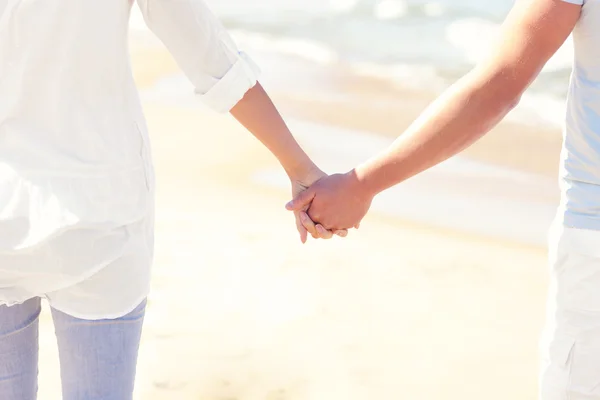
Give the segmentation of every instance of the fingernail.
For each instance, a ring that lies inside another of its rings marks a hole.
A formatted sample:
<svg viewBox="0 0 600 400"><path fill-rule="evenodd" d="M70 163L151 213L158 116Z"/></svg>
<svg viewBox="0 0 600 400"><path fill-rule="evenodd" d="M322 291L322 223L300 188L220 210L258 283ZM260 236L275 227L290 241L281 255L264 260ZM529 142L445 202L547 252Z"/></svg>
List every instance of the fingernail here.
<svg viewBox="0 0 600 400"><path fill-rule="evenodd" d="M286 203L285 207L289 209L290 208L292 208L293 202L294 201L288 201L290 202Z"/></svg>

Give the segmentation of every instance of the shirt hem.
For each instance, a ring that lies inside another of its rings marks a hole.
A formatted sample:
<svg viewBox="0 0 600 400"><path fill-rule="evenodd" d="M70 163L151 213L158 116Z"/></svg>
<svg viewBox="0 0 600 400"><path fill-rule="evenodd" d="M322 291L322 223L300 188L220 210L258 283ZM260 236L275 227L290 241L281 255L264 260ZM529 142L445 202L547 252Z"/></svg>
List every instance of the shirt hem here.
<svg viewBox="0 0 600 400"><path fill-rule="evenodd" d="M106 262L102 262L96 267L92 268L88 270L83 274L79 275L75 278L67 281L69 282L58 286L54 288L50 291L42 292L38 294L33 293L25 299L22 299L11 301L7 299L0 299L0 305L5 305L9 307L17 305L22 304L32 299L37 297L45 299L51 302L50 294L63 290L67 289L89 279L112 263L120 257L120 256Z"/></svg>
<svg viewBox="0 0 600 400"><path fill-rule="evenodd" d="M133 305L129 305L121 312L105 313L93 314L81 313L76 311L70 310L66 307L62 307L53 305L51 299L47 299L50 306L53 309L73 317L79 319L90 321L107 320L114 320L122 317L132 312L144 301L148 298L150 291L149 287L143 295L136 297Z"/></svg>
<svg viewBox="0 0 600 400"><path fill-rule="evenodd" d="M566 212L561 217L561 222L563 226L568 228L588 230L600 231L600 217L585 216L579 215L573 215Z"/></svg>

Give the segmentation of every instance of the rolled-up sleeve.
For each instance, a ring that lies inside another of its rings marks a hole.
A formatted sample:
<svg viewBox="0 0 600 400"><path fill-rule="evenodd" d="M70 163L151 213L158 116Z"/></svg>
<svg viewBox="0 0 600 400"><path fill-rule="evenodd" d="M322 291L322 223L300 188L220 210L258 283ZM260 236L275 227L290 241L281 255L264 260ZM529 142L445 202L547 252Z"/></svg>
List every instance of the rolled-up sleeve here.
<svg viewBox="0 0 600 400"><path fill-rule="evenodd" d="M137 0L145 21L150 30L163 42L185 74L195 87L195 91L208 106L218 112L227 112L243 97L246 92L256 84L260 70L248 55L239 50L225 29L203 0Z"/></svg>

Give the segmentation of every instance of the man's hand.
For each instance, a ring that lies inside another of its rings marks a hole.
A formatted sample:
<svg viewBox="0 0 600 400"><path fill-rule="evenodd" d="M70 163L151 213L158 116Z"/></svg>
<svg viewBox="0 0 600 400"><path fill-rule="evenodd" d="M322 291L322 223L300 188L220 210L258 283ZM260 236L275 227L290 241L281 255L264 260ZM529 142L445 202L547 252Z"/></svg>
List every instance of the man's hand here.
<svg viewBox="0 0 600 400"><path fill-rule="evenodd" d="M353 171L343 174L337 174L321 178L307 189L298 194L295 198L286 205L287 209L300 214L300 221L307 230L314 230L322 237L327 237L327 231L353 228L357 227L370 208L373 196L364 189Z"/></svg>
<svg viewBox="0 0 600 400"><path fill-rule="evenodd" d="M309 232L313 238L322 238L327 239L331 238L334 234L343 237L347 236L347 229L342 229L331 231L325 229L321 226L315 226L306 213L310 205L310 200L308 203L298 207L294 212L296 222L296 226L299 233L302 243L305 243ZM295 198L302 195L312 184L327 176L323 171L315 167L301 177L297 177L289 176L292 184L292 196Z"/></svg>

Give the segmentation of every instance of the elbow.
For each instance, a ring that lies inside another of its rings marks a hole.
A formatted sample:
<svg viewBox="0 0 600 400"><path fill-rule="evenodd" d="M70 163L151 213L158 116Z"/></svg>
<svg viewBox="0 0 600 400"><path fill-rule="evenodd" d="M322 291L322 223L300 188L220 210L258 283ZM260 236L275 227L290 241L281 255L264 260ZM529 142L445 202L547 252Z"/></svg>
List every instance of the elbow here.
<svg viewBox="0 0 600 400"><path fill-rule="evenodd" d="M492 109L498 111L502 114L506 114L511 111L519 105L523 94L533 79L530 74L523 71L517 71L513 68L481 69L477 68L472 71L472 83L478 98Z"/></svg>
<svg viewBox="0 0 600 400"><path fill-rule="evenodd" d="M494 91L501 102L500 108L504 110L506 114L516 108L520 103L524 93L535 78L535 74L533 74L529 71L520 69L510 68L508 71L506 70L500 72L493 78L495 89Z"/></svg>
<svg viewBox="0 0 600 400"><path fill-rule="evenodd" d="M513 110L518 106L522 97L522 91L513 91L503 89L505 90L491 91L487 94L491 94L489 112L491 126L495 125L501 121Z"/></svg>
<svg viewBox="0 0 600 400"><path fill-rule="evenodd" d="M499 73L490 80L490 86L487 92L493 96L498 103L498 108L507 112L509 112L517 107L527 86L526 79L523 79L517 74L506 73Z"/></svg>
<svg viewBox="0 0 600 400"><path fill-rule="evenodd" d="M506 111L507 113L511 111L517 107L520 103L522 96L523 92L521 91L516 94L514 94L510 96L506 103Z"/></svg>
<svg viewBox="0 0 600 400"><path fill-rule="evenodd" d="M483 89L483 96L487 98L492 110L496 110L500 115L501 119L503 117L514 109L519 105L526 87L526 86L513 81L508 82L504 79L499 79L498 81L488 87Z"/></svg>

